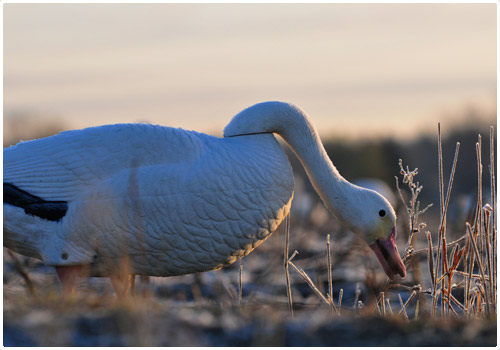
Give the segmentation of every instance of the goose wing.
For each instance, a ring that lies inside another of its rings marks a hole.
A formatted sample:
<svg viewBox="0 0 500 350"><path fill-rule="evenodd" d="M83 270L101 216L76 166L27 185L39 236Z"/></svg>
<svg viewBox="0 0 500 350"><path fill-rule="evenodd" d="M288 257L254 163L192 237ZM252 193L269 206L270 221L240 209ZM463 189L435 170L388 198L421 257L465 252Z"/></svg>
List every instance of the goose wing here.
<svg viewBox="0 0 500 350"><path fill-rule="evenodd" d="M203 139L200 134L179 129L143 124L118 124L64 132L51 137L20 143L4 150L4 183L10 184L23 191L47 201L69 201L99 183L128 168L165 163L188 162L196 158L203 148Z"/></svg>

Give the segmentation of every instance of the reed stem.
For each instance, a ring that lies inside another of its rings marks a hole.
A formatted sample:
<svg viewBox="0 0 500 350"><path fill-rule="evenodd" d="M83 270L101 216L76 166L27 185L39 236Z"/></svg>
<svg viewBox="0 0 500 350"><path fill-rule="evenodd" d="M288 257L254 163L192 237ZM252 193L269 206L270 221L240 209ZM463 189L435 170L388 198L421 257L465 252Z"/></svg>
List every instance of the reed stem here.
<svg viewBox="0 0 500 350"><path fill-rule="evenodd" d="M289 242L290 220L290 213L286 216L285 222L285 243L284 262L284 266L286 279L287 289L287 293L289 308L289 310L291 318L295 317L294 316L293 311L293 304L291 291L291 287L289 271Z"/></svg>
<svg viewBox="0 0 500 350"><path fill-rule="evenodd" d="M313 290L320 298L325 303L330 305L329 301L321 292L316 286L305 272L305 271L297 267L292 261L292 260L298 253L296 250L293 255L290 258L288 262L305 281Z"/></svg>
<svg viewBox="0 0 500 350"><path fill-rule="evenodd" d="M242 272L243 268L242 261L242 257L239 261L239 303L240 307L242 303Z"/></svg>
<svg viewBox="0 0 500 350"><path fill-rule="evenodd" d="M496 278L497 274L497 253L496 251L497 247L496 224L496 192L495 169L495 163L494 159L495 155L495 147L494 149L495 141L494 127L492 125L490 128L490 186L491 190L492 222L492 232L491 230L492 238L492 270L493 268L491 284L493 292L497 290L497 282ZM494 297L494 305L496 310L497 297L496 293L493 293Z"/></svg>
<svg viewBox="0 0 500 350"><path fill-rule="evenodd" d="M488 294L489 296L488 289L486 286L486 280L483 266L480 258L479 257L479 253L477 245L474 239L471 227L469 223L466 223L467 227L467 231L469 234L471 238L472 245L474 250L473 251L477 260L481 275L483 282L485 298L487 316L489 317L490 315L489 300Z"/></svg>
<svg viewBox="0 0 500 350"><path fill-rule="evenodd" d="M438 180L439 184L440 204L440 223L443 219L444 199L444 188L443 169L442 148L442 144L440 123L438 123ZM438 244L436 262L435 267L435 271L434 275L437 276L439 275L439 268L441 260L442 231L438 229ZM437 303L437 296L436 292L437 288L437 282L433 287L433 297L432 316L435 316L436 309ZM443 269L441 269L441 276L443 273ZM444 310L442 312L444 315Z"/></svg>
<svg viewBox="0 0 500 350"><path fill-rule="evenodd" d="M328 273L329 293L329 302L331 306L332 316L336 312L336 308L333 299L333 291L332 270L331 256L330 243L330 234L328 234L327 237L327 257Z"/></svg>

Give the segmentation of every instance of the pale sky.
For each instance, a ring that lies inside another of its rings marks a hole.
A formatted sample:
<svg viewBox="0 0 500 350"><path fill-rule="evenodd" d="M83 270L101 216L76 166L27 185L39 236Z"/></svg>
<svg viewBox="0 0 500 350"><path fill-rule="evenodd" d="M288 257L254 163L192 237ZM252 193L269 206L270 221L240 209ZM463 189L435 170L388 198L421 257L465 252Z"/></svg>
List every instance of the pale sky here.
<svg viewBox="0 0 500 350"><path fill-rule="evenodd" d="M496 111L496 4L484 4L114 4L4 4L4 117L20 114L32 114L41 118L57 116L70 128L122 122L148 122L219 134L233 115L254 103L269 100L280 100L294 103L307 112L323 136L338 135L374 136L383 135L415 136L423 130L434 130L438 120L459 114L470 105L490 113Z"/></svg>

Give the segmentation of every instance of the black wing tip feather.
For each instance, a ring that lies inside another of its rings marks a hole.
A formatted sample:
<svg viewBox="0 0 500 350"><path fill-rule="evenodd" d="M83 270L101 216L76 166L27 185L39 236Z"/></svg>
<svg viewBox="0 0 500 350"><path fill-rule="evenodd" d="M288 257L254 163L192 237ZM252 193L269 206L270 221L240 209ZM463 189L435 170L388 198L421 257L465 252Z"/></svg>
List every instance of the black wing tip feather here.
<svg viewBox="0 0 500 350"><path fill-rule="evenodd" d="M27 192L10 183L3 183L4 197L4 203L23 208L27 214L39 217L46 220L53 221L60 221L66 214L68 206L66 201L48 201Z"/></svg>

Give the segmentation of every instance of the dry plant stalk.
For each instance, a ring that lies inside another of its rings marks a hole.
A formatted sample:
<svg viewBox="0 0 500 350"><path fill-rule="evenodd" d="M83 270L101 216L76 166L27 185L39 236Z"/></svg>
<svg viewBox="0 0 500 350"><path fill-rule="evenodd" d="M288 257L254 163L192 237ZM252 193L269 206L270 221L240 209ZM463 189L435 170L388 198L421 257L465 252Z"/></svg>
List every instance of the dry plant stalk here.
<svg viewBox="0 0 500 350"><path fill-rule="evenodd" d="M488 273L488 284L490 289L489 294L491 297L490 301L493 306L495 303L493 284L493 277L494 279L492 268L492 258L493 258L491 250L492 250L490 239L490 216L492 209L490 205L486 204L483 208L483 213L485 218L484 223L484 234L486 249L486 260L487 266L486 266Z"/></svg>
<svg viewBox="0 0 500 350"><path fill-rule="evenodd" d="M446 194L446 198L444 204L440 226L439 230L441 238L443 242L443 249L442 262L441 266L443 275L445 272L449 277L449 285L451 285L451 281L452 273L450 273L449 265L447 261L447 257L446 232L446 218L450 197L453 182L455 174L459 151L461 143L457 142L451 171ZM444 302L442 305L442 312L444 312ZM442 289L444 289L444 280L442 283ZM449 299L448 300L448 311L450 306ZM450 289L447 294L451 293ZM460 261L458 259L457 266ZM441 295L443 296L443 292Z"/></svg>
<svg viewBox="0 0 500 350"><path fill-rule="evenodd" d="M476 144L477 166L477 204L475 210L475 215L472 224L466 222L467 243L465 249L465 268L464 279L465 283L464 294L464 307L466 315L479 317L482 315L489 317L496 313L496 266L497 262L496 251L496 214L495 210L496 206L494 175L494 130L492 126L490 129L490 181L492 200L492 205L488 204L483 205L482 180L482 171L481 136L478 134L478 141ZM479 274L473 272L477 263Z"/></svg>
<svg viewBox="0 0 500 350"><path fill-rule="evenodd" d="M472 245L474 249L473 252L475 254L474 257L477 260L481 275L483 283L483 286L487 286L486 285L486 280L483 265L481 261L480 255L475 239L474 239L471 227L469 223L466 223L467 227L467 231L469 234L471 238ZM484 290L485 299L487 315L489 316L490 315L490 311L489 306L490 300L489 296L488 289L489 288L485 287Z"/></svg>
<svg viewBox="0 0 500 350"><path fill-rule="evenodd" d="M404 314L406 319L408 320L408 317L406 312L406 308L407 308L409 304L417 294L417 290L414 290L410 296L404 304L402 303L402 299L400 294L398 294L400 302L402 306L402 308L398 314L398 316L402 314Z"/></svg>
<svg viewBox="0 0 500 350"><path fill-rule="evenodd" d="M466 311L465 307L451 294L450 293L450 298L455 304L456 305L463 311Z"/></svg>
<svg viewBox="0 0 500 350"><path fill-rule="evenodd" d="M443 165L441 135L440 124L438 124L438 155L439 177L440 201L440 216L441 214L440 225L438 231L438 248L434 276L438 276L439 267L441 267L440 274L442 276L449 274L449 270L447 258L446 229L446 216L452 187L457 163L460 146L459 142L456 143L456 148L446 194L446 198L444 195L444 188ZM433 285L433 301L432 314L434 317L437 304L437 298L438 294L441 294L441 313L443 317L445 314L445 305L443 297L444 295L445 283L444 279L437 279L441 281L441 293L437 293L437 281Z"/></svg>
<svg viewBox="0 0 500 350"><path fill-rule="evenodd" d="M284 261L284 265L287 287L287 294L289 307L289 311L292 319L294 317L293 312L293 303L292 299L290 279L289 270L289 242L290 220L290 213L289 213L286 218L285 235L285 244Z"/></svg>
<svg viewBox="0 0 500 350"><path fill-rule="evenodd" d="M416 168L412 171L410 171L408 166L406 166L406 170L403 166L403 162L399 158L400 173L403 177L403 183L406 184L410 191L411 195L409 202L409 206L407 205L399 185L399 180L397 176L395 177L397 190L402 201L409 216L409 235L403 259L404 262L411 255L414 250L412 245L414 234L420 232L420 230L426 227L426 223L418 223L419 216L427 211L433 204L429 204L424 210L420 210L420 201L418 201L418 197L424 187L418 183L420 182L414 182L414 178L418 173L418 168Z"/></svg>
<svg viewBox="0 0 500 350"><path fill-rule="evenodd" d="M339 315L341 314L341 310L343 294L343 289L340 289L339 296L339 298L337 306L338 313Z"/></svg>
<svg viewBox="0 0 500 350"><path fill-rule="evenodd" d="M408 259L412 258L420 256L418 255L423 255L428 256L429 254L429 245L428 247L423 249L417 250L413 250L409 255L402 259L405 263ZM459 238L454 241L447 243L447 248L455 246L458 243L460 243L468 238L467 234L466 233L461 237ZM437 251L438 247L436 246L432 246L432 248L433 252ZM430 232L427 231L426 232L427 235L427 232L430 234Z"/></svg>
<svg viewBox="0 0 500 350"><path fill-rule="evenodd" d="M477 180L477 185L478 193L476 209L475 213L473 235L468 235L468 242L467 247L469 259L469 276L466 282L465 295L466 305L466 309L469 306L467 302L469 296L472 280L472 276L475 264L474 252L471 248L470 240L475 240L471 244L475 244L476 238L480 235L479 231L481 227L480 222L482 202L482 175L481 152L481 138L479 134L478 138L478 142L476 144L477 166L478 177ZM476 259L480 259L479 255Z"/></svg>
<svg viewBox="0 0 500 350"><path fill-rule="evenodd" d="M451 261L449 265L451 265L451 268L447 269L448 282L447 291L447 296L446 294L448 309L452 308L450 302L452 286L452 280L453 276L464 253L465 249L465 248L460 249L458 243L453 249L451 256Z"/></svg>
<svg viewBox="0 0 500 350"><path fill-rule="evenodd" d="M292 261L298 253L297 249L287 260L285 264L285 268L288 274L288 266L291 266L305 281L318 296L324 302L330 306L332 311L332 316L335 312L340 315L340 310L342 298L343 291L341 288L340 292L338 306L336 307L333 300L333 288L331 268L330 240L330 236L328 233L327 238L327 248L328 270L329 292L326 297L323 294L316 286L304 270L297 267ZM288 240L286 240L285 249L285 256L289 255L288 254ZM287 277L287 284L288 290L290 290L289 275ZM289 291L289 302L291 306L291 295ZM291 307L290 308L292 317L293 319L293 311Z"/></svg>
<svg viewBox="0 0 500 350"><path fill-rule="evenodd" d="M483 221L482 198L482 172L481 149L481 135L478 135L478 141L476 144L477 168L478 177L477 178L477 203L476 207L473 227L472 228L468 222L466 230L468 234L467 246L468 270L469 274L465 281L465 288L464 292L465 306L469 311L469 316L471 308L470 305L470 294L472 282L472 277L476 260L481 269L484 265L483 261L484 251L483 236L484 238L483 225L484 219ZM487 283L484 277L484 270L481 270L482 279L483 283ZM476 314L480 311L480 306L476 310ZM477 240L479 240L479 248L477 245ZM489 306L487 306L488 315L489 313ZM487 298L486 302L488 305L489 301ZM476 297L476 302L479 302Z"/></svg>
<svg viewBox="0 0 500 350"><path fill-rule="evenodd" d="M388 297L386 300L387 306L389 310L391 315L393 316L394 314L392 308L390 304L390 301Z"/></svg>
<svg viewBox="0 0 500 350"><path fill-rule="evenodd" d="M440 208L441 222L443 218L444 198L444 184L443 167L442 144L441 132L440 123L438 123L438 174L440 201ZM438 245L435 270L434 274L437 278L438 274L439 267L441 260L441 246L442 242L441 231L440 229L438 232ZM437 282L433 286L433 299L432 316L436 315L435 314L435 309L437 305L437 296L436 292L437 286ZM442 310L442 315L444 315L444 309ZM441 269L441 274L443 274L443 269ZM444 308L443 302L441 303ZM442 289L444 286L442 284Z"/></svg>
<svg viewBox="0 0 500 350"><path fill-rule="evenodd" d="M416 320L418 319L419 311L420 301L417 297L416 306L415 315L414 319Z"/></svg>
<svg viewBox="0 0 500 350"><path fill-rule="evenodd" d="M243 267L242 262L242 258L240 258L239 263L239 303L240 307L242 303L242 273Z"/></svg>
<svg viewBox="0 0 500 350"><path fill-rule="evenodd" d="M381 314L382 316L382 312L379 305L379 302L380 301L376 300L375 306L380 316Z"/></svg>
<svg viewBox="0 0 500 350"><path fill-rule="evenodd" d="M381 297L380 297L382 304L383 315L385 318L386 314L385 297L385 294L382 290L381 295Z"/></svg>
<svg viewBox="0 0 500 350"><path fill-rule="evenodd" d="M359 283L356 283L356 289L354 302L353 309L357 309L356 308L358 304L359 297L361 293L361 291L359 287Z"/></svg>
<svg viewBox="0 0 500 350"><path fill-rule="evenodd" d="M309 277L305 272L305 271L297 267L292 261L293 258L298 254L298 250L295 250L288 262L290 266L292 266L296 271L306 282L320 298L321 300L327 304L330 304L329 301L321 292L315 285Z"/></svg>
<svg viewBox="0 0 500 350"><path fill-rule="evenodd" d="M434 264L433 249L431 233L428 231L426 231L426 235L428 242L428 252L427 257L428 261L429 271L431 278L432 285L435 285Z"/></svg>
<svg viewBox="0 0 500 350"><path fill-rule="evenodd" d="M483 257L484 248L483 245L483 235L481 235L481 230L483 227L483 215L482 209L483 205L482 184L482 176L483 172L482 159L482 154L481 150L482 140L481 135L478 135L478 141L476 144L477 164L478 168L478 193L477 214L475 223L475 227L476 237L479 237L480 249L481 255L477 258L480 259L483 266L484 266Z"/></svg>
<svg viewBox="0 0 500 350"><path fill-rule="evenodd" d="M329 291L328 300L331 306L332 315L337 311L335 305L333 301L333 290L332 269L331 259L330 240L330 234L328 234L327 237L327 255L328 275Z"/></svg>
<svg viewBox="0 0 500 350"><path fill-rule="evenodd" d="M431 204L427 205L422 211L420 208L420 202L418 199L423 187L419 182L415 182L415 178L418 173L418 167L411 171L408 166L404 167L401 159L399 160L400 174L404 176L402 181L409 189L411 196L407 205L400 187L399 184L398 177L396 177L396 186L400 197L408 214L409 233L404 255L402 259L404 263L414 256L415 252L413 245L413 241L416 234L426 227L425 222L419 222L419 217L427 211L433 205ZM415 280L419 283L420 279L420 273L419 264L417 264L417 268L414 269ZM432 242L431 247L428 251L428 255L432 256ZM433 267L433 261L429 260L429 266Z"/></svg>
<svg viewBox="0 0 500 350"><path fill-rule="evenodd" d="M448 295L447 297L448 292L449 291L445 290L443 295L444 299L447 303L448 307L448 314L451 311L456 318L460 318L459 317L457 313L454 309L452 305L449 301Z"/></svg>
<svg viewBox="0 0 500 350"><path fill-rule="evenodd" d="M398 316L402 313L406 321L410 321L409 320L408 316L406 312L406 308L405 303L404 305L400 294L398 294L399 299L401 307L402 308L399 314L398 315Z"/></svg>
<svg viewBox="0 0 500 350"><path fill-rule="evenodd" d="M497 290L496 275L497 277L497 268L496 264L497 260L497 253L496 251L497 247L496 224L496 189L495 174L494 149L495 151L494 142L494 128L492 125L490 128L490 185L491 191L492 221L492 253L491 253L493 261L492 264L492 277L491 283L493 292ZM496 306L497 298L496 293L493 293L494 297L494 305L496 311Z"/></svg>

